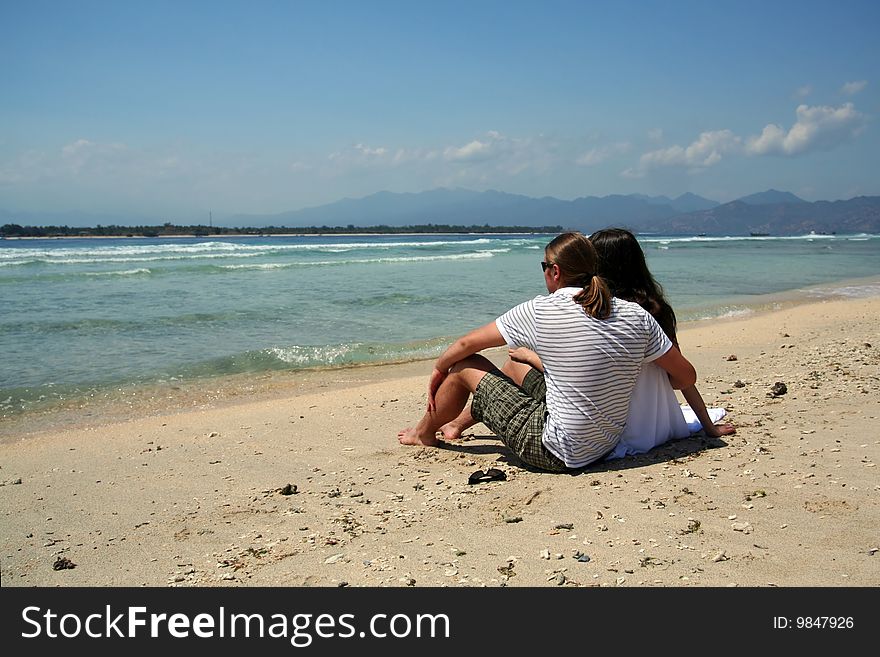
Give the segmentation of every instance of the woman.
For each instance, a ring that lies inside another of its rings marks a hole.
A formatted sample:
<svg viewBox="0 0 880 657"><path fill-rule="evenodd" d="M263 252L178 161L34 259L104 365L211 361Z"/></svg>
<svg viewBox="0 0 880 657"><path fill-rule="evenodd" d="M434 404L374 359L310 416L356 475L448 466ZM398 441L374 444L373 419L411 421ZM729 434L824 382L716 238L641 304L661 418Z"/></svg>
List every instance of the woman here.
<svg viewBox="0 0 880 657"><path fill-rule="evenodd" d="M614 296L639 304L655 318L669 339L678 347L676 332L676 317L660 286L649 271L643 251L637 239L630 231L620 228L610 228L595 232L589 238L596 249L599 260L598 271L608 283ZM647 364L640 373L633 391L626 429L611 456L616 457L646 452L652 448L671 439L687 437L692 433L663 371ZM735 433L735 429L731 424L715 425L700 394L694 385L680 390L707 436L716 437Z"/></svg>
<svg viewBox="0 0 880 657"><path fill-rule="evenodd" d="M691 387L697 378L693 367L672 344L654 318L639 305L613 297L603 279L596 274L598 262L595 248L582 233L563 233L548 244L541 264L548 293L516 306L495 321L458 339L438 358L428 384L428 410L417 425L397 433L401 444L433 446L438 443L436 432L459 415L473 392L471 411L474 420L483 422L526 463L555 473L582 467L606 456L615 447L625 427L630 396L643 363L653 362L667 373L670 384L677 389ZM544 372L513 361L506 367L506 376L477 351L507 343L511 348L528 347L540 357Z"/></svg>

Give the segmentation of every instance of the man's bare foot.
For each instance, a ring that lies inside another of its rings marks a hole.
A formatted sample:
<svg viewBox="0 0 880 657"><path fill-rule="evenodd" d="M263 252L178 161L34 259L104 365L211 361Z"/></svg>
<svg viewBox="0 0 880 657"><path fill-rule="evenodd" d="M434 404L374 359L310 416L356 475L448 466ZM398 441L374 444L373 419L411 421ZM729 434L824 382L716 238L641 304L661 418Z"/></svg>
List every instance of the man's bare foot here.
<svg viewBox="0 0 880 657"><path fill-rule="evenodd" d="M407 445L436 446L440 442L435 435L427 436L422 436L418 435L414 427L409 427L398 432L398 439L401 445Z"/></svg>
<svg viewBox="0 0 880 657"><path fill-rule="evenodd" d="M457 440L462 437L463 427L454 420L442 426L438 429L446 440Z"/></svg>

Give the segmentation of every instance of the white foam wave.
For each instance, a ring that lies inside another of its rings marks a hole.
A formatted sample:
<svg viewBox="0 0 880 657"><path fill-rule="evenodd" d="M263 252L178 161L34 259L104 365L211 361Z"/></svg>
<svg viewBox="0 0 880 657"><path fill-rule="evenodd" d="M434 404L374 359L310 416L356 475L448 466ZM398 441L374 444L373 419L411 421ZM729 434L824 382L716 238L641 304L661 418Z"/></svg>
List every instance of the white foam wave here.
<svg viewBox="0 0 880 657"><path fill-rule="evenodd" d="M147 268L138 268L136 269L118 271L96 272L84 272L85 275L90 276L126 276L146 274L150 274L151 270Z"/></svg>
<svg viewBox="0 0 880 657"><path fill-rule="evenodd" d="M18 266L32 264L65 265L111 263L138 263L183 260L251 258L261 256L282 255L286 253L344 253L355 250L383 251L398 248L472 247L476 245L503 244L500 248L490 250L497 253L510 251L513 246L525 244L523 240L496 240L481 238L469 240L448 240L405 242L359 242L307 244L283 244L261 245L209 242L190 245L158 245L45 249L0 249L0 266Z"/></svg>
<svg viewBox="0 0 880 657"><path fill-rule="evenodd" d="M815 234L804 234L806 235L786 236L709 236L655 237L639 236L639 241L643 243L657 243L661 244L703 242L707 243L716 242L762 241L791 241L838 240L850 240L854 238L861 238L870 239L880 237L876 235L862 234L857 236L847 235Z"/></svg>
<svg viewBox="0 0 880 657"><path fill-rule="evenodd" d="M864 298L880 296L880 282L875 284L853 285L830 288L813 289L807 292L809 296L826 298L833 296L840 296L852 298Z"/></svg>
<svg viewBox="0 0 880 657"><path fill-rule="evenodd" d="M333 365L351 354L352 350L360 346L357 344L350 345L322 346L309 346L275 347L267 349L263 352L285 363L303 366L313 365L319 363Z"/></svg>
<svg viewBox="0 0 880 657"><path fill-rule="evenodd" d="M284 347L274 347L262 350L262 354L269 356L289 365L304 367L321 367L360 362L370 362L408 359L416 357L424 358L439 355L448 346L448 340L441 339L421 343L373 345L367 343L355 342L345 344L323 345L295 345Z"/></svg>
<svg viewBox="0 0 880 657"><path fill-rule="evenodd" d="M31 248L0 250L0 260L18 258L55 258L118 257L176 253L187 254L236 250L236 245L232 244L215 242L209 242L189 245L169 244L112 246L32 249Z"/></svg>
<svg viewBox="0 0 880 657"><path fill-rule="evenodd" d="M722 319L730 319L740 317L744 317L753 314L754 310L747 308L735 308L719 313L711 313L699 316L697 320Z"/></svg>
<svg viewBox="0 0 880 657"><path fill-rule="evenodd" d="M306 263L266 263L262 264L247 264L225 265L219 266L223 269L232 270L266 270L290 268L304 265ZM310 263L313 264L322 264L320 263Z"/></svg>
<svg viewBox="0 0 880 657"><path fill-rule="evenodd" d="M204 242L193 244L164 244L109 246L93 246L77 248L37 249L0 249L0 260L90 258L120 257L158 255L172 256L179 255L191 256L206 253L218 254L284 252L289 251L317 251L340 252L361 249L386 249L408 247L416 248L460 245L469 246L502 241L482 238L468 240L440 240L381 242L357 242L302 244L246 244L227 242Z"/></svg>
<svg viewBox="0 0 880 657"><path fill-rule="evenodd" d="M242 269L251 270L262 270L322 266L361 264L377 264L419 262L433 261L483 259L494 257L495 251L479 251L474 253L428 256L407 256L380 258L310 261L301 261L289 263L273 263L220 265L221 269L236 270Z"/></svg>
<svg viewBox="0 0 880 657"><path fill-rule="evenodd" d="M41 258L22 261L0 262L0 266L10 266L32 264L66 265L71 264L131 263L156 262L186 260L241 258L257 257L264 254L256 253L229 253L227 254L215 254L175 255L136 257L105 257L50 259Z"/></svg>
<svg viewBox="0 0 880 657"><path fill-rule="evenodd" d="M461 260L490 258L494 256L494 251L477 251L479 252L449 255L425 256L410 256L402 257L382 258L357 260L347 261L350 262L380 262L384 263L391 262L416 262L446 260Z"/></svg>

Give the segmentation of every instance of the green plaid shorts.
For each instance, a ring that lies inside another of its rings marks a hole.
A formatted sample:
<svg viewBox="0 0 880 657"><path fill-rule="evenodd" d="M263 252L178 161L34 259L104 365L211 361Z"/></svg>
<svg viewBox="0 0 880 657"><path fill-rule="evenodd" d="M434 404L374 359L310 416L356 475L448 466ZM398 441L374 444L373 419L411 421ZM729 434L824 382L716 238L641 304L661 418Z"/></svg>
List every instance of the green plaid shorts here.
<svg viewBox="0 0 880 657"><path fill-rule="evenodd" d="M546 386L543 373L533 368L526 376L520 387L497 369L486 373L474 392L471 408L472 416L490 429L525 463L536 468L553 472L569 472L564 462L546 448L541 440L546 416Z"/></svg>

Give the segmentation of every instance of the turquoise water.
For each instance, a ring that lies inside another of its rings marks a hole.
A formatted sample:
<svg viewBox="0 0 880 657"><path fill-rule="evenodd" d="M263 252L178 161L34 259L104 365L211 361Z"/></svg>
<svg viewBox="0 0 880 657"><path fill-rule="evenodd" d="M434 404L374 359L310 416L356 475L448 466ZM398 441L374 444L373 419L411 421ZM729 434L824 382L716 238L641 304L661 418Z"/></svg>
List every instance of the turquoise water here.
<svg viewBox="0 0 880 657"><path fill-rule="evenodd" d="M545 292L540 264L548 235L502 235L410 236L404 235L147 239L0 240L0 413L8 415L52 399L65 399L110 386L171 382L215 375L399 361L436 355L457 335L489 321L518 302ZM746 313L751 300L763 295L852 279L880 276L880 235L782 238L671 238L648 236L641 238L650 266L682 320ZM877 280L836 290L838 294L867 295L880 294Z"/></svg>

